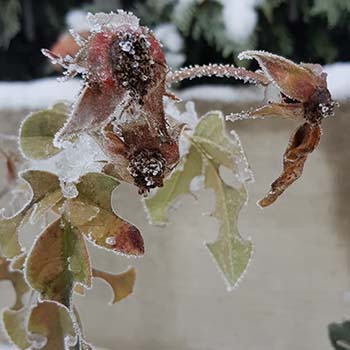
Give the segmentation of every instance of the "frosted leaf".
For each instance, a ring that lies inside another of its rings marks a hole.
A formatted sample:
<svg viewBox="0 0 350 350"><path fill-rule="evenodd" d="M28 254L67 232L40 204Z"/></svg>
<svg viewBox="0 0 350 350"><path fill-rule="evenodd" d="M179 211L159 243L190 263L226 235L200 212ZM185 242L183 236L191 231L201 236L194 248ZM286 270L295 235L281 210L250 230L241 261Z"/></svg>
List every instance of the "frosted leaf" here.
<svg viewBox="0 0 350 350"><path fill-rule="evenodd" d="M65 214L71 225L78 230L96 245L102 248L113 251L120 254L139 256L143 255L144 251L144 246L142 237L138 229L116 215L113 210L111 204L111 195L114 190L119 184L114 178L100 173L90 173L83 176L77 186L79 194L77 198L71 199L66 202L64 208Z"/></svg>
<svg viewBox="0 0 350 350"><path fill-rule="evenodd" d="M42 349L47 343L47 338L44 336L40 334L36 333L29 333L27 336L28 341L31 343L31 347L34 349Z"/></svg>
<svg viewBox="0 0 350 350"><path fill-rule="evenodd" d="M195 104L191 101L186 102L185 107L185 111L181 112L179 108L177 106L175 102L168 98L164 98L164 107L166 115L167 115L176 120L177 122L185 124L191 129L195 128L199 120L198 115L195 108Z"/></svg>
<svg viewBox="0 0 350 350"><path fill-rule="evenodd" d="M194 103L192 101L188 101L185 105L185 111L181 112L174 101L173 101L168 98L164 98L164 107L166 115L177 121L180 124L185 124L186 134L182 133L180 134L178 142L179 147L179 151L180 157L183 157L187 152L189 148L190 143L189 142L188 135L191 135L197 124L199 119L196 111Z"/></svg>
<svg viewBox="0 0 350 350"><path fill-rule="evenodd" d="M31 347L31 349L37 349L33 346L38 346L42 345L41 350L51 350L68 349L67 345L70 340L77 337L76 331L80 331L75 326L72 320L73 315L71 316L66 309L56 303L48 302L39 302L32 310L28 319L28 332L32 335L28 338L35 343ZM77 345L73 349L83 349Z"/></svg>
<svg viewBox="0 0 350 350"><path fill-rule="evenodd" d="M101 270L93 269L93 277L98 278L103 280L110 285L113 291L113 298L111 303L114 304L125 298L133 292L135 281L135 269L131 267L126 271L119 274L112 274Z"/></svg>
<svg viewBox="0 0 350 350"><path fill-rule="evenodd" d="M205 185L204 186L204 181L205 179L203 175L201 175L193 178L190 185L190 190L193 192L200 191L198 190L204 189Z"/></svg>
<svg viewBox="0 0 350 350"><path fill-rule="evenodd" d="M217 219L219 226L218 238L212 243L208 243L207 247L210 251L223 275L229 290L235 288L244 274L251 259L253 248L251 240L241 237L238 228L238 216L247 199L247 192L244 183L253 179L253 178L239 140L235 133L231 138L226 135L223 115L219 112L210 112L200 119L193 134L189 136L191 146L182 163L164 183L163 187L157 190L154 196L145 200L146 207L150 221L154 223L163 224L167 222L167 214L173 202L181 195L203 187L214 191L216 199L216 206L212 215ZM220 168L230 169L230 176L234 175L234 186L226 184L221 175Z"/></svg>
<svg viewBox="0 0 350 350"><path fill-rule="evenodd" d="M97 14L88 13L87 17L87 21L91 31L100 32L104 28L114 30L121 26L130 26L132 30L137 30L139 26L139 19L130 12L127 12L122 10L118 10L117 13L112 12L108 14L106 13L95 13Z"/></svg>
<svg viewBox="0 0 350 350"><path fill-rule="evenodd" d="M87 287L91 286L91 269L88 252L83 236L75 229L71 227L69 223L64 220L58 219L48 226L40 235L35 242L28 256L25 271L26 280L32 288L40 293L42 300L51 300L66 306L67 308L71 307L74 282L80 283Z"/></svg>

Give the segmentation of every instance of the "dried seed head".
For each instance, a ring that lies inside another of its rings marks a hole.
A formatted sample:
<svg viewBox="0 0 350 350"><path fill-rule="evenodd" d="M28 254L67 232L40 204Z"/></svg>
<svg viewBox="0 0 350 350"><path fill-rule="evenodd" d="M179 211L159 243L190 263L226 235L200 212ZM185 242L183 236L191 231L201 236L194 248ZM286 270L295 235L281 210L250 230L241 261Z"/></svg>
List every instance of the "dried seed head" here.
<svg viewBox="0 0 350 350"><path fill-rule="evenodd" d="M150 87L154 81L154 72L153 68L154 62L150 53L150 44L146 35L138 32L120 31L116 35L116 37L109 47L109 57L113 76L129 93L131 97L138 99L140 104L143 103L142 99L148 92Z"/></svg>
<svg viewBox="0 0 350 350"><path fill-rule="evenodd" d="M128 170L134 179L134 183L139 189L139 193L141 194L149 192L150 189L162 186L164 177L165 169L165 161L161 154L156 151L142 150L142 151L131 157L129 163Z"/></svg>

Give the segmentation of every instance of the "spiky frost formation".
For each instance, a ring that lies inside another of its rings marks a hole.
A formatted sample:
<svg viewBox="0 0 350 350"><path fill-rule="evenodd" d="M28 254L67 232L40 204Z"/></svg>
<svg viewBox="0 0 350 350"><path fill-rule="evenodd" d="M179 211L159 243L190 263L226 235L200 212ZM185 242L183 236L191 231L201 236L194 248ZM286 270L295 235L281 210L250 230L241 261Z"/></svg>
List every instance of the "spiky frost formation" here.
<svg viewBox="0 0 350 350"><path fill-rule="evenodd" d="M182 80L189 79L191 80L195 78L210 77L214 76L217 77L222 77L239 79L249 83L266 85L270 82L264 75L258 72L253 72L240 67L236 67L232 65L214 64L207 65L199 66L198 65L186 67L179 70L173 72L169 72L167 76L167 82L171 84L181 82Z"/></svg>

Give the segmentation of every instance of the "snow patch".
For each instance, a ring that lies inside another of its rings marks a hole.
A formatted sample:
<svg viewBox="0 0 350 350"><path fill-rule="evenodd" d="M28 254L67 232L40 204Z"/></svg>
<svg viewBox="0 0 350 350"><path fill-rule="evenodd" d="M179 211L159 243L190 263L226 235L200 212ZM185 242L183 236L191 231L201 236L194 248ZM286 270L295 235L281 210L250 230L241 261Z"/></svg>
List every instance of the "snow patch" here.
<svg viewBox="0 0 350 350"><path fill-rule="evenodd" d="M72 29L77 32L89 31L89 27L87 19L87 14L85 11L79 10L72 10L67 13L66 17L66 21L67 27Z"/></svg>
<svg viewBox="0 0 350 350"><path fill-rule="evenodd" d="M60 100L66 100L71 101L76 98L81 88L82 80L73 79L64 83L59 83L56 78L46 78L42 79L26 82L0 82L0 109L7 110L13 110L28 109L33 110L42 108L46 108L56 103Z"/></svg>
<svg viewBox="0 0 350 350"><path fill-rule="evenodd" d="M258 16L255 8L262 0L221 0L223 7L223 20L225 25L227 37L238 43L245 43L249 38L252 34L255 29L257 21Z"/></svg>
<svg viewBox="0 0 350 350"><path fill-rule="evenodd" d="M350 62L340 62L331 64L324 66L324 70L328 75L327 79L328 87L331 93L334 100L344 101L350 99Z"/></svg>
<svg viewBox="0 0 350 350"><path fill-rule="evenodd" d="M181 99L186 100L204 100L208 102L221 102L225 103L240 102L254 102L261 101L264 96L263 89L255 87L233 87L225 85L202 85L188 88L177 92L177 94Z"/></svg>
<svg viewBox="0 0 350 350"><path fill-rule="evenodd" d="M26 82L8 82L4 81L0 82L0 109L5 110L13 110L28 109L32 110L49 107L60 100L74 101L81 90L82 80L78 79L72 79L63 83L57 82L57 78L45 78ZM264 98L263 89L251 86L246 87L221 85L203 85L191 87L175 93L184 100L204 100L210 102L218 102L227 103L242 102L247 103L260 101ZM328 86L334 100L344 101L350 99L350 62L340 62L324 66L324 70L328 73Z"/></svg>

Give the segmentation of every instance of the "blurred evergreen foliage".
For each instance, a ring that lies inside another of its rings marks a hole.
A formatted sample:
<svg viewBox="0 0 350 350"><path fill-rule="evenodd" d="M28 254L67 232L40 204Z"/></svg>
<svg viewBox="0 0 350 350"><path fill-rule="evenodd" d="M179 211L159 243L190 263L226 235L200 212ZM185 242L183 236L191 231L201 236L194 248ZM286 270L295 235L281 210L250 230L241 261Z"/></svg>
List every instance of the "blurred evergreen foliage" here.
<svg viewBox="0 0 350 350"><path fill-rule="evenodd" d="M49 47L55 42L65 26L65 15L71 8L78 7L89 0L61 0L57 1L37 0L0 0L0 80L25 80L44 76L48 74L50 69L45 58L41 53L41 48L45 47Z"/></svg>
<svg viewBox="0 0 350 350"><path fill-rule="evenodd" d="M341 323L331 323L328 327L328 333L330 341L333 346L335 350L345 350L350 348L350 321L348 320L345 321Z"/></svg>
<svg viewBox="0 0 350 350"><path fill-rule="evenodd" d="M0 18L0 79L28 79L47 75L48 71L40 52L40 48L51 46L65 26L64 16L67 11L73 8L81 8L92 12L116 10L120 6L133 12L140 17L143 24L153 28L162 23L174 22L185 41L186 64L202 64L210 62L235 63L236 54L243 49L262 49L291 58L296 61L313 62L324 64L336 61L350 61L350 51L348 45L350 34L350 0L261 0L256 7L258 18L255 30L245 43L236 43L229 36L224 24L222 13L224 0L97 0L93 1L83 0L0 0L1 5ZM194 81L204 83L205 81Z"/></svg>

